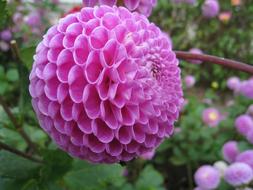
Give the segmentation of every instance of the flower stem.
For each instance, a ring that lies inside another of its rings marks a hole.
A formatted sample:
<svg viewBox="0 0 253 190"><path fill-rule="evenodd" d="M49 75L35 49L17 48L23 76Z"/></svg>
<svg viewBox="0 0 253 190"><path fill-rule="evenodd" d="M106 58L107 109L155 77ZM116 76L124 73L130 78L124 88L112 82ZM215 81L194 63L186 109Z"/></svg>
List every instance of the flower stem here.
<svg viewBox="0 0 253 190"><path fill-rule="evenodd" d="M40 160L29 155L18 150L13 148L8 145L3 143L4 142L0 142L0 149L3 149L7 151L15 154L19 156L30 160L38 163L43 163L42 160Z"/></svg>
<svg viewBox="0 0 253 190"><path fill-rule="evenodd" d="M7 105L4 101L2 97L0 95L0 106L1 104L3 108L6 113L16 129L26 142L28 145L30 149L35 150L36 150L36 147L30 139L28 135L25 132L22 127L18 122L13 114Z"/></svg>
<svg viewBox="0 0 253 190"><path fill-rule="evenodd" d="M232 60L219 57L210 55L200 54L195 54L187 52L181 51L175 51L175 53L178 59L189 60L200 60L205 62L209 62L211 63L220 65L237 70L245 72L253 75L253 66L237 61Z"/></svg>

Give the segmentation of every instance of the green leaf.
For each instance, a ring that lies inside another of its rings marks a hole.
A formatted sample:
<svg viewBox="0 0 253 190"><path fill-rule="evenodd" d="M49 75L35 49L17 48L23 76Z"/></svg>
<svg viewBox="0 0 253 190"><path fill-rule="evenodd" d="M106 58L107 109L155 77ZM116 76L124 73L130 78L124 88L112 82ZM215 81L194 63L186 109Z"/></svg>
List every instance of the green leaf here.
<svg viewBox="0 0 253 190"><path fill-rule="evenodd" d="M46 183L58 180L59 179L63 176L64 176L66 172L70 170L72 163L72 159L69 155L64 152L60 150L43 150L42 152L43 156L43 160L45 163L42 167L40 171L41 179L40 179L42 183Z"/></svg>
<svg viewBox="0 0 253 190"><path fill-rule="evenodd" d="M18 69L9 69L6 74L6 77L9 81L14 82L18 80L19 78L19 74L17 70Z"/></svg>
<svg viewBox="0 0 253 190"><path fill-rule="evenodd" d="M0 177L10 178L17 179L24 179L28 178L33 175L36 170L39 166L40 165L29 160L23 158L11 153L5 151L1 151L0 154Z"/></svg>
<svg viewBox="0 0 253 190"><path fill-rule="evenodd" d="M0 0L0 29L2 28L6 21L8 13L7 8L7 1L5 0Z"/></svg>
<svg viewBox="0 0 253 190"><path fill-rule="evenodd" d="M163 178L161 174L155 170L152 166L146 166L143 171L142 171L138 180L136 184L136 189L141 190L152 190L163 189L162 186L163 182Z"/></svg>
<svg viewBox="0 0 253 190"><path fill-rule="evenodd" d="M21 59L24 64L29 71L32 67L33 61L33 56L35 52L36 46L31 46L29 47L28 47L21 49L20 53Z"/></svg>
<svg viewBox="0 0 253 190"><path fill-rule="evenodd" d="M111 165L106 165L102 164L98 165L93 165L83 161L75 160L73 167L73 170L72 170L65 175L64 180L68 188L72 190L87 190L100 189L105 186L104 185L112 183L117 180L123 177L122 174L122 168L121 166L117 164Z"/></svg>

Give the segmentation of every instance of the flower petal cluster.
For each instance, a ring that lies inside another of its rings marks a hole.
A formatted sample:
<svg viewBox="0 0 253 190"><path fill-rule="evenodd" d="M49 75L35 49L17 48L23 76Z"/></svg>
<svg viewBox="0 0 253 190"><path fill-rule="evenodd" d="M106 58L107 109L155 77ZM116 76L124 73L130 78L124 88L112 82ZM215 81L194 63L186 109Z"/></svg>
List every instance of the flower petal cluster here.
<svg viewBox="0 0 253 190"><path fill-rule="evenodd" d="M41 126L63 150L67 151L70 155L96 163L113 163L121 161L128 161L147 152L154 150L164 139L172 134L174 122L178 119L180 110L183 100L179 63L172 49L169 37L153 24L149 22L145 16L136 12L132 13L125 8L104 6L96 7L85 7L80 12L68 15L60 20L58 24L51 27L37 47L32 70L30 74L30 83L29 90L32 97L32 104Z"/></svg>

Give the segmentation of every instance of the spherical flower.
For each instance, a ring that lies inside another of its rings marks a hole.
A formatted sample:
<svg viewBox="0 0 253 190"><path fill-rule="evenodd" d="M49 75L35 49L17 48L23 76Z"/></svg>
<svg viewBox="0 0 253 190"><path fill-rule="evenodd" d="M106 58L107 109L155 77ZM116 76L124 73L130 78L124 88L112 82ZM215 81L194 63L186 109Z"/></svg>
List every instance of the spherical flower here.
<svg viewBox="0 0 253 190"><path fill-rule="evenodd" d="M145 160L150 160L154 157L155 153L155 150L150 150L152 151L146 152L140 155L141 158Z"/></svg>
<svg viewBox="0 0 253 190"><path fill-rule="evenodd" d="M220 3L216 0L205 0L204 4L202 6L202 15L207 18L212 18L218 15L220 7L219 4Z"/></svg>
<svg viewBox="0 0 253 190"><path fill-rule="evenodd" d="M190 53L197 54L203 54L203 51L197 48L193 48L189 50ZM195 64L200 64L203 62L200 60L188 60L190 63Z"/></svg>
<svg viewBox="0 0 253 190"><path fill-rule="evenodd" d="M253 104L248 107L247 114L253 117Z"/></svg>
<svg viewBox="0 0 253 190"><path fill-rule="evenodd" d="M224 177L224 174L228 166L226 162L222 161L218 161L214 163L213 167L217 169L222 177L223 175Z"/></svg>
<svg viewBox="0 0 253 190"><path fill-rule="evenodd" d="M249 115L243 114L236 118L235 122L235 126L238 132L243 135L246 136L249 131L252 130L253 130L253 121L251 117Z"/></svg>
<svg viewBox="0 0 253 190"><path fill-rule="evenodd" d="M253 170L253 150L247 150L243 152L238 155L236 159L237 162L242 162L248 164Z"/></svg>
<svg viewBox="0 0 253 190"><path fill-rule="evenodd" d="M193 87L196 81L194 76L190 75L187 75L184 79L185 84L187 88L189 88Z"/></svg>
<svg viewBox="0 0 253 190"><path fill-rule="evenodd" d="M246 138L247 138L248 141L252 144L253 144L253 130L250 130L247 134Z"/></svg>
<svg viewBox="0 0 253 190"><path fill-rule="evenodd" d="M211 127L215 127L219 124L222 119L222 116L220 112L216 108L212 108L213 107L209 108L205 108L207 109L203 110L202 115L202 119L205 124L210 126Z"/></svg>
<svg viewBox="0 0 253 190"><path fill-rule="evenodd" d="M235 162L236 158L239 154L240 153L237 142L235 141L230 141L226 142L223 146L222 151L223 157L227 162L231 163Z"/></svg>
<svg viewBox="0 0 253 190"><path fill-rule="evenodd" d="M12 34L10 30L8 29L4 29L6 30L1 31L0 35L0 39L1 39L8 42L9 41L11 40L12 36Z"/></svg>
<svg viewBox="0 0 253 190"><path fill-rule="evenodd" d="M96 4L103 5L113 6L114 5L123 3L125 7L129 9L131 11L136 11L146 16L148 16L151 14L153 7L155 7L157 3L157 0L125 0L121 1L117 0L83 0L83 3L85 7L92 7L96 5Z"/></svg>
<svg viewBox="0 0 253 190"><path fill-rule="evenodd" d="M194 176L195 181L198 186L199 187L206 190L210 190L214 189L218 187L220 182L220 176L219 171L215 168L211 166L207 165L203 165L205 166L201 166L196 172Z"/></svg>
<svg viewBox="0 0 253 190"><path fill-rule="evenodd" d="M223 11L225 12L221 12L218 17L219 17L219 20L224 23L228 23L232 16L232 12L228 11Z"/></svg>
<svg viewBox="0 0 253 190"><path fill-rule="evenodd" d="M32 12L24 18L25 23L31 27L37 27L41 25L41 17L39 13L37 12Z"/></svg>
<svg viewBox="0 0 253 190"><path fill-rule="evenodd" d="M253 80L252 78L248 80L246 80L241 82L239 89L239 92L244 96L250 99L253 99Z"/></svg>
<svg viewBox="0 0 253 190"><path fill-rule="evenodd" d="M168 36L161 32L159 28L149 22L145 16L136 12L132 13L122 7L97 6L93 8L85 7L80 12L68 15L60 20L58 24L52 26L44 36L43 40L37 47L32 70L30 74L30 81L29 90L32 97L32 104L41 126L63 150L67 151L70 155L96 163L111 163L130 160L154 149L167 137L172 135L174 122L178 118L183 99L179 63L172 49Z"/></svg>
<svg viewBox="0 0 253 190"><path fill-rule="evenodd" d="M244 163L240 162L237 162L230 165L225 172L224 178L226 182L233 186L239 186L247 184L252 180L253 180L253 171L250 166Z"/></svg>
<svg viewBox="0 0 253 190"><path fill-rule="evenodd" d="M230 77L227 81L227 87L232 90L236 90L235 91L239 88L240 84L240 79L238 77L232 76L234 77Z"/></svg>

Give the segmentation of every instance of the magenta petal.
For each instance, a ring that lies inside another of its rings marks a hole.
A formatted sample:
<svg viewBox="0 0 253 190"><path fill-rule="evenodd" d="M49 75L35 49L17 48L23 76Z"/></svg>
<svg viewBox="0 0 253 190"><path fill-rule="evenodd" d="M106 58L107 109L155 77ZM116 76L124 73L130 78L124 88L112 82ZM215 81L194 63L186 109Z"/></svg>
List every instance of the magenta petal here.
<svg viewBox="0 0 253 190"><path fill-rule="evenodd" d="M100 113L100 105L101 101L98 94L96 89L94 89L96 88L91 86L89 89L88 95L85 103L84 104L85 109L88 116L92 119L94 119L98 117Z"/></svg>
<svg viewBox="0 0 253 190"><path fill-rule="evenodd" d="M95 135L96 135L100 142L101 141L103 143L108 143L112 141L114 137L113 131L100 119L93 120L94 122L92 124L93 131Z"/></svg>
<svg viewBox="0 0 253 190"><path fill-rule="evenodd" d="M90 150L96 153L100 153L104 151L105 149L105 144L101 142L93 135L89 135L88 139L88 143Z"/></svg>
<svg viewBox="0 0 253 190"><path fill-rule="evenodd" d="M123 146L122 145L118 140L114 139L114 140L107 144L106 147L106 151L113 156L119 156L123 150Z"/></svg>
<svg viewBox="0 0 253 190"><path fill-rule="evenodd" d="M73 54L75 62L80 65L83 65L86 61L88 57L90 49L89 50L89 46L88 41L86 37L82 35L80 35L80 37L79 35L75 41L74 46L74 54Z"/></svg>
<svg viewBox="0 0 253 190"><path fill-rule="evenodd" d="M99 0L99 3L103 5L104 4L105 5L112 6L116 4L116 0Z"/></svg>
<svg viewBox="0 0 253 190"><path fill-rule="evenodd" d="M119 129L118 130L116 136L120 143L121 142L123 144L128 144L130 143L132 139L131 126L123 126Z"/></svg>
<svg viewBox="0 0 253 190"><path fill-rule="evenodd" d="M83 68L79 66L75 65L77 66L72 67L70 71L68 76L69 90L70 96L72 100L76 103L81 103L83 98L83 93L84 89L87 84L87 82L85 78Z"/></svg>
<svg viewBox="0 0 253 190"><path fill-rule="evenodd" d="M108 40L108 33L106 29L102 27L97 27L97 28L93 30L90 36L90 42L91 46L95 49L99 49L103 47L104 47L104 46Z"/></svg>
<svg viewBox="0 0 253 190"><path fill-rule="evenodd" d="M98 82L99 77L103 69L102 65L101 65L98 52L97 52L93 51L95 52L90 53L86 64L85 75L89 83L93 84L97 82Z"/></svg>
<svg viewBox="0 0 253 190"><path fill-rule="evenodd" d="M140 0L124 0L124 3L127 8L132 11L134 10L139 6Z"/></svg>

